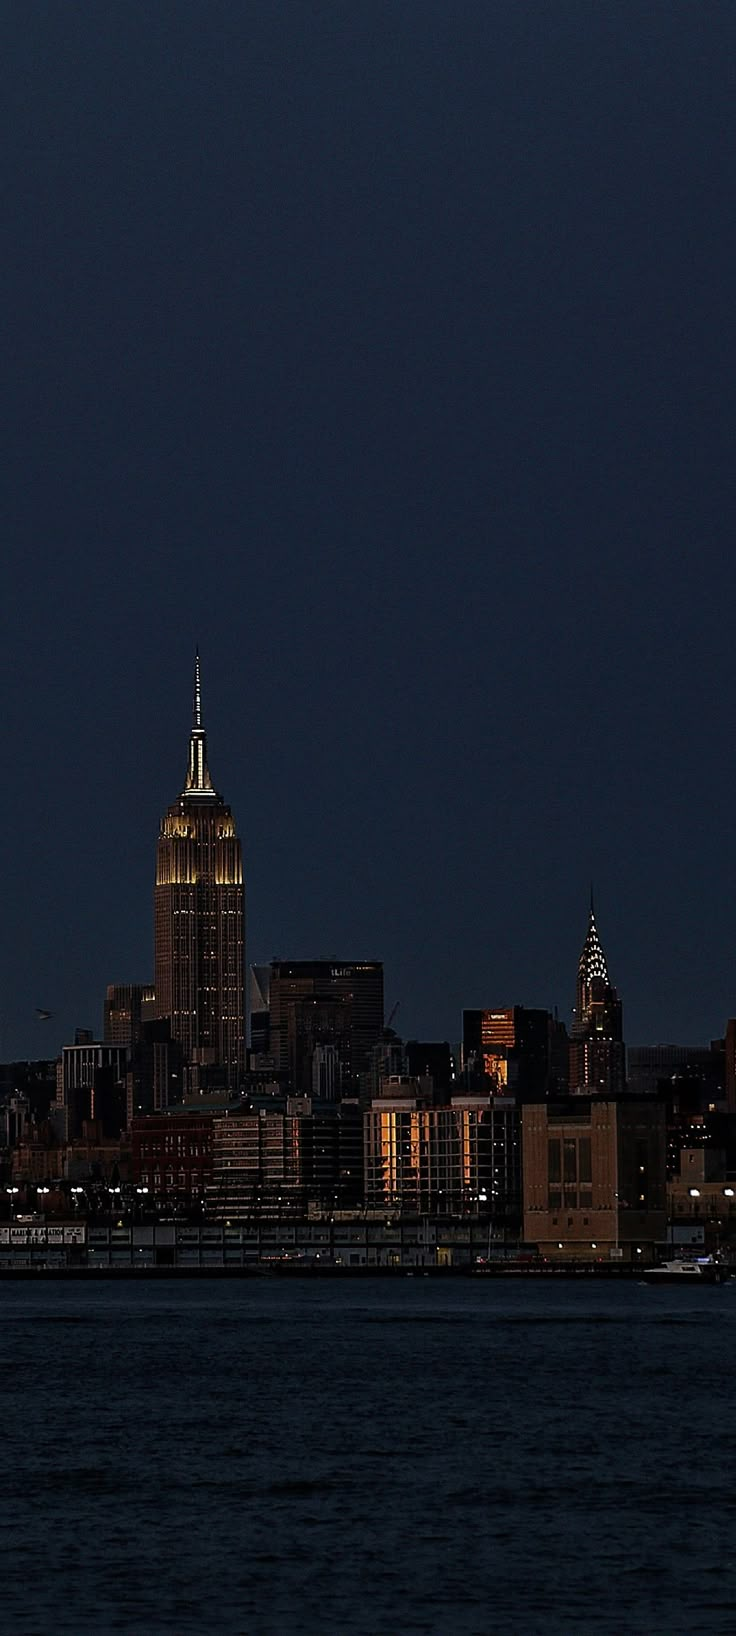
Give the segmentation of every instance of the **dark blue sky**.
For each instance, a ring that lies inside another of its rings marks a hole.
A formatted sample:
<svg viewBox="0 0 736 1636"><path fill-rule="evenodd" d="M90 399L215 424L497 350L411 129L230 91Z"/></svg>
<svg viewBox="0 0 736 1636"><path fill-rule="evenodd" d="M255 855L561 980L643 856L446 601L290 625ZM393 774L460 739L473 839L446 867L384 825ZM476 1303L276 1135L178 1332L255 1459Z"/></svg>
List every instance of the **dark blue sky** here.
<svg viewBox="0 0 736 1636"><path fill-rule="evenodd" d="M0 1056L51 1052L76 1024L98 1026L105 983L151 976L153 862L159 816L184 779L193 645L201 646L212 774L239 819L247 871L250 959L323 955L382 957L403 1033L458 1038L461 1006L521 1002L570 1008L591 876L629 1041L708 1039L736 1008L733 677L735 94L736 9L731 1L524 0L314 0L52 0L5 15L2 101L4 177L3 955ZM37 1004L57 1012L52 1024L35 1023Z"/></svg>

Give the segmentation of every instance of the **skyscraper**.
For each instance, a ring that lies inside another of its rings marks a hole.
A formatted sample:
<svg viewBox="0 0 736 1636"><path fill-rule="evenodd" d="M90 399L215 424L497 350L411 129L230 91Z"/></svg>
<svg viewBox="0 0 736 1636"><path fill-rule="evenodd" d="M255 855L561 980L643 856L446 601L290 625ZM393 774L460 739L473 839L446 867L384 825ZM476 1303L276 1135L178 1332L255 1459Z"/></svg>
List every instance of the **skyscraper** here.
<svg viewBox="0 0 736 1636"><path fill-rule="evenodd" d="M343 961L272 961L269 989L270 1047L278 1070L288 1073L292 1088L309 1095L312 1090L312 1059L317 1045L334 1045L340 1059L340 1090L343 1095L357 1091L359 1075L369 1069L371 1049L379 1039L383 1026L383 963L372 961L341 962Z"/></svg>
<svg viewBox="0 0 736 1636"><path fill-rule="evenodd" d="M463 1059L467 1089L495 1088L495 1093L514 1095L519 1102L539 1100L566 1092L568 1087L568 1042L565 1026L546 1010L516 1005L512 1007L463 1011Z"/></svg>
<svg viewBox="0 0 736 1636"><path fill-rule="evenodd" d="M578 966L576 1002L570 1038L570 1090L575 1093L614 1096L625 1090L625 1052L622 1029L622 1005L616 990L610 982L606 959L599 937L591 894L588 928Z"/></svg>
<svg viewBox="0 0 736 1636"><path fill-rule="evenodd" d="M244 947L244 897L241 848L231 811L213 786L208 768L206 736L202 721L199 653L195 661L193 716L185 788L162 818L157 850L155 901L155 1016L170 1019L172 1038L180 1042L187 1061L219 1067L228 1086L236 1087L245 1065Z"/></svg>
<svg viewBox="0 0 736 1636"><path fill-rule="evenodd" d="M154 990L152 985L112 984L107 986L104 1010L104 1023L103 1036L105 1044L133 1045L141 1038L144 1024L154 1018L155 1013Z"/></svg>

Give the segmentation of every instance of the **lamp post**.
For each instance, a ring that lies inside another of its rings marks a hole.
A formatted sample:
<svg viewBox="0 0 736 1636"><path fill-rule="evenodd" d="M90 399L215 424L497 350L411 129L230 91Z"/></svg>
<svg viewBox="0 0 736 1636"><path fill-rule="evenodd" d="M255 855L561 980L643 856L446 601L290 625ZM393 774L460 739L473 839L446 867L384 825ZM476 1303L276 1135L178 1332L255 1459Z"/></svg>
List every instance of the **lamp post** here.
<svg viewBox="0 0 736 1636"><path fill-rule="evenodd" d="M492 1214L489 1218L488 1226L486 1252L486 1260L489 1264L491 1257L491 1243L493 1220L492 1222ZM484 1186L478 1194L478 1201L479 1205L486 1206L488 1202L488 1195Z"/></svg>
<svg viewBox="0 0 736 1636"><path fill-rule="evenodd" d="M727 1208L727 1212L730 1218L730 1202L734 1198L735 1194L734 1188L729 1186L723 1187L723 1198L729 1201ZM718 1254L720 1254L720 1214L719 1216L719 1226L718 1249ZM727 1234L727 1245L730 1245L730 1230Z"/></svg>
<svg viewBox="0 0 736 1636"><path fill-rule="evenodd" d="M50 1190L49 1186L43 1185L45 1186L38 1186L36 1192L40 1199L41 1209L45 1217L45 1196L49 1194Z"/></svg>
<svg viewBox="0 0 736 1636"><path fill-rule="evenodd" d="M10 1212L11 1221L14 1213L15 1199L20 1190L18 1186L6 1186L6 1192L9 1196Z"/></svg>

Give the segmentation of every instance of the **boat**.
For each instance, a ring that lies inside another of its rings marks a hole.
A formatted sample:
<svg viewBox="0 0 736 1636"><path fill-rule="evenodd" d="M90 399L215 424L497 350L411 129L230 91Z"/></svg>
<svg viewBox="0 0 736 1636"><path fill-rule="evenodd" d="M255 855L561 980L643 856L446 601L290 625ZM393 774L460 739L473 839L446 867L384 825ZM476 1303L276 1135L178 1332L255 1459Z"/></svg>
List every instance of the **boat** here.
<svg viewBox="0 0 736 1636"><path fill-rule="evenodd" d="M648 1283L687 1284L701 1283L720 1284L730 1278L730 1269L722 1262L715 1260L713 1256L697 1257L691 1256L672 1259L655 1266L642 1269L641 1277Z"/></svg>

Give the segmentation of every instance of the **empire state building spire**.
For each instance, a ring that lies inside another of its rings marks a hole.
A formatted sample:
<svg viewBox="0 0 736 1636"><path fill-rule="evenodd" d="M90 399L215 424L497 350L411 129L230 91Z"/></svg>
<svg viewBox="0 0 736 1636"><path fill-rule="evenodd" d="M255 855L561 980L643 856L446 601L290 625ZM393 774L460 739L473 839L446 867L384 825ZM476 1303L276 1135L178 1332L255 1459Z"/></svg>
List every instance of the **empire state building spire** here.
<svg viewBox="0 0 736 1636"><path fill-rule="evenodd" d="M195 655L192 728L190 737L188 770L183 794L213 797L217 794L213 787L207 763L207 746L206 735L202 722L200 658L198 648Z"/></svg>

